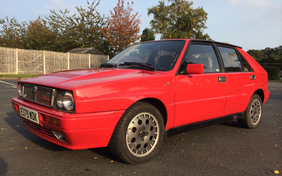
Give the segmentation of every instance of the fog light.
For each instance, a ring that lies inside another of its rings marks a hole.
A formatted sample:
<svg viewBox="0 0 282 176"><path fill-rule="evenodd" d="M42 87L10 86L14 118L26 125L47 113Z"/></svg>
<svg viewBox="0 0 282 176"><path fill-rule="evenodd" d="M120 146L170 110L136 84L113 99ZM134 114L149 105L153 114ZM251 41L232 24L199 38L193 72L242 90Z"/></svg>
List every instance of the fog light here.
<svg viewBox="0 0 282 176"><path fill-rule="evenodd" d="M57 132L53 131L52 132L55 136L57 139L61 140L66 142L66 141L65 137L61 134Z"/></svg>
<svg viewBox="0 0 282 176"><path fill-rule="evenodd" d="M49 123L60 127L60 123L59 119L54 118L49 116L48 115L46 119L47 123Z"/></svg>

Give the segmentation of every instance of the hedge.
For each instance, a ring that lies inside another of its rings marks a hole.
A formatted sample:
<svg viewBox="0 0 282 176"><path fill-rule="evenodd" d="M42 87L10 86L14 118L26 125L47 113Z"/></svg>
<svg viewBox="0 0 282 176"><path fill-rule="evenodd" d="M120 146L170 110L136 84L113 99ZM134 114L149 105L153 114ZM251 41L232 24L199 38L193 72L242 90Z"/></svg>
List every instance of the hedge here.
<svg viewBox="0 0 282 176"><path fill-rule="evenodd" d="M263 68L267 71L268 75L268 79L271 80L279 80L280 78L281 71L280 70L278 67L267 66L263 66Z"/></svg>
<svg viewBox="0 0 282 176"><path fill-rule="evenodd" d="M282 69L282 63L261 63L261 64L264 68L265 66L278 67L281 71Z"/></svg>

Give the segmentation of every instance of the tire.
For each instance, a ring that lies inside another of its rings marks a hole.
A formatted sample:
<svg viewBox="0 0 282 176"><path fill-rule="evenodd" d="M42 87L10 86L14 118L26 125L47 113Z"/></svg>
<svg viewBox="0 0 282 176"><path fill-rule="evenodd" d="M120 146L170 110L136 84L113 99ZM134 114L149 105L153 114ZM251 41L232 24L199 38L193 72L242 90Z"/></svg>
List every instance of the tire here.
<svg viewBox="0 0 282 176"><path fill-rule="evenodd" d="M248 128L252 129L257 128L261 120L262 112L262 101L259 95L255 94L254 94L251 99L245 112L245 118L243 119L237 119L238 123L240 127Z"/></svg>
<svg viewBox="0 0 282 176"><path fill-rule="evenodd" d="M142 102L137 102L128 109L123 115L116 126L108 146L113 155L120 160L126 163L135 164L145 162L155 157L159 150L162 144L164 137L164 124L163 119L161 114L157 108L148 103Z"/></svg>

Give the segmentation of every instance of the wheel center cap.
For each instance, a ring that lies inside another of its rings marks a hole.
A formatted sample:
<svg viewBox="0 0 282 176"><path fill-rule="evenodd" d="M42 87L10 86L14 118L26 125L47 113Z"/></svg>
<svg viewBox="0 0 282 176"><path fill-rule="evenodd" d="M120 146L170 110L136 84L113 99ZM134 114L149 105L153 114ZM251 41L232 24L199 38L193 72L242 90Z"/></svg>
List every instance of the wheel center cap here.
<svg viewBox="0 0 282 176"><path fill-rule="evenodd" d="M143 139L146 135L146 132L142 131L140 131L140 135Z"/></svg>

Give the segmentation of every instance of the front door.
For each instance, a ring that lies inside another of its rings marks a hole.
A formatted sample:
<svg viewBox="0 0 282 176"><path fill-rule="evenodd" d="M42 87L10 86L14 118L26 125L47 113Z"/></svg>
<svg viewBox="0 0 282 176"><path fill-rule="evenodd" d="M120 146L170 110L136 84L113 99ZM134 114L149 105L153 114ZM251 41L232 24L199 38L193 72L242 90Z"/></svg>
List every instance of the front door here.
<svg viewBox="0 0 282 176"><path fill-rule="evenodd" d="M207 120L215 118L222 116L224 111L226 100L226 93L227 89L226 74L220 69L218 59L216 55L214 50L214 46L210 44L191 44L187 53L185 57L185 64L204 64L204 74L181 74L176 76L176 86L175 109L175 121L174 125L175 127Z"/></svg>

